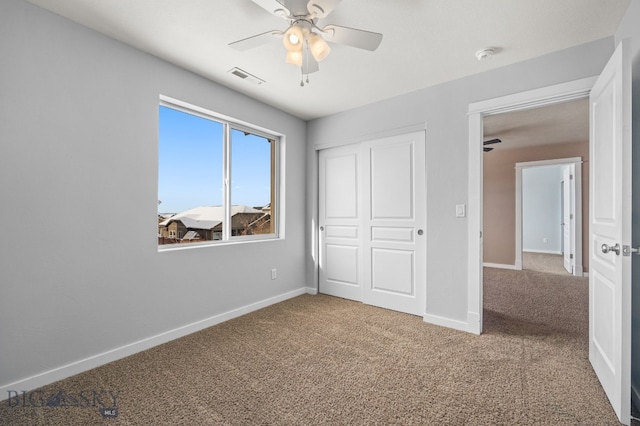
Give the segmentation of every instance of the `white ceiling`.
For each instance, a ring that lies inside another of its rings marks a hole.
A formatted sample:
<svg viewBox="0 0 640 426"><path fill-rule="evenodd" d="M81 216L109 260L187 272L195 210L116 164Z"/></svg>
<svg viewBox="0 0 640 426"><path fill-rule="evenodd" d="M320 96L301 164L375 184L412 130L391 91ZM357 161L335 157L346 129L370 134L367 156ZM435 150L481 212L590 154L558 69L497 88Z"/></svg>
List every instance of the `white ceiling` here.
<svg viewBox="0 0 640 426"><path fill-rule="evenodd" d="M566 48L612 35L629 4L628 0L343 0L319 26L334 24L383 33L384 37L378 50L371 52L333 44L331 54L320 65L320 71L310 75L310 83L300 88L300 69L284 62L285 50L278 40L245 52L236 51L227 45L231 42L274 29L285 30L288 22L270 14L250 0L28 0L33 3L271 105L304 119L316 118ZM236 66L266 81L260 85L254 85L227 73ZM480 62L475 58L475 52L490 45L500 51L492 59Z"/></svg>

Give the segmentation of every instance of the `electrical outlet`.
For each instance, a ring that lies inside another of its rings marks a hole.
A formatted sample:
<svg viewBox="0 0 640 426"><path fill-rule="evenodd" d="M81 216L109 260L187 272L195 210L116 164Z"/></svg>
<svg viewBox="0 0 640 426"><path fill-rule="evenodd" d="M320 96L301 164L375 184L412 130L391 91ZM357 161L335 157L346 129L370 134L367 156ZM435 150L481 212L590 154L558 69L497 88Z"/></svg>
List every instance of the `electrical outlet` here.
<svg viewBox="0 0 640 426"><path fill-rule="evenodd" d="M271 270L271 279L274 280L277 278L277 270L278 269L274 268L272 269Z"/></svg>
<svg viewBox="0 0 640 426"><path fill-rule="evenodd" d="M544 244L547 244L548 242L548 238L544 237L542 240Z"/></svg>

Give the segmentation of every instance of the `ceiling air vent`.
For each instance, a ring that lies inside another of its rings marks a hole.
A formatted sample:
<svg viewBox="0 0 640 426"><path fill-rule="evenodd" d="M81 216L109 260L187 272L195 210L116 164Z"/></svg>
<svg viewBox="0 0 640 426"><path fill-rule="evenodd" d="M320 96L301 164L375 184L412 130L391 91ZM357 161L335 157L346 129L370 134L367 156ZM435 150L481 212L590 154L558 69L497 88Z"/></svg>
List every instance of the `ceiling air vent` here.
<svg viewBox="0 0 640 426"><path fill-rule="evenodd" d="M235 67L228 71L229 73L238 77L244 80L252 83L258 85L265 83L265 81L239 68Z"/></svg>

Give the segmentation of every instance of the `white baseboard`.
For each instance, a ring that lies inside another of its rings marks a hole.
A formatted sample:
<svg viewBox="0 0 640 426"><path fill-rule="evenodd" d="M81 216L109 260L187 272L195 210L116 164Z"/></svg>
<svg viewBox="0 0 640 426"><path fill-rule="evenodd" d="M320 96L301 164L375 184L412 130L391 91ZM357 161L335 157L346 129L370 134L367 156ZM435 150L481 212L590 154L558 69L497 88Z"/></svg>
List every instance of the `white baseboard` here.
<svg viewBox="0 0 640 426"><path fill-rule="evenodd" d="M0 385L0 402L8 398L9 390L22 391L32 390L69 377L111 362L134 354L218 324L260 309L309 292L309 288L305 287L256 302L221 314L220 314L165 332L74 362L4 385Z"/></svg>
<svg viewBox="0 0 640 426"><path fill-rule="evenodd" d="M309 287L306 288L306 293L312 295L317 295L318 293L318 292L317 288Z"/></svg>
<svg viewBox="0 0 640 426"><path fill-rule="evenodd" d="M545 254L562 255L562 251L541 250L533 249L523 249L523 252L538 253Z"/></svg>
<svg viewBox="0 0 640 426"><path fill-rule="evenodd" d="M483 267L487 267L501 269L517 270L519 269L515 266L517 265L500 264L492 263L483 263Z"/></svg>
<svg viewBox="0 0 640 426"><path fill-rule="evenodd" d="M468 312L467 315L467 331L474 334L479 335L482 333L480 321L480 315L477 313L472 312Z"/></svg>
<svg viewBox="0 0 640 426"><path fill-rule="evenodd" d="M474 325L463 321L451 319L435 315L425 313L423 316L423 320L428 323L449 328L474 334L479 334L476 329L477 329L479 324L474 326Z"/></svg>

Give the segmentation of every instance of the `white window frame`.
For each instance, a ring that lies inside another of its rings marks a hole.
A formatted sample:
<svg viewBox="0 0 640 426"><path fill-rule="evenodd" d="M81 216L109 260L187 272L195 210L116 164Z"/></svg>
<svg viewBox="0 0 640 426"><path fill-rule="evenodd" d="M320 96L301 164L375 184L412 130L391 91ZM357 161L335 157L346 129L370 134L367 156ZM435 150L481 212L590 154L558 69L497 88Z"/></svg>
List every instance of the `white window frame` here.
<svg viewBox="0 0 640 426"><path fill-rule="evenodd" d="M223 204L225 212L221 240L211 240L204 242L158 245L159 252L233 244L284 239L284 207L281 201L284 191L283 180L285 135L275 131L247 123L171 97L160 95L159 105L206 119L218 122L223 125L223 162L222 166L223 180ZM242 236L232 236L231 228L232 224L231 217L231 193L229 189L231 177L230 165L231 161L231 133L233 129L247 132L274 141L275 146L274 159L271 172L274 181L272 187L273 192L271 209L274 233Z"/></svg>

